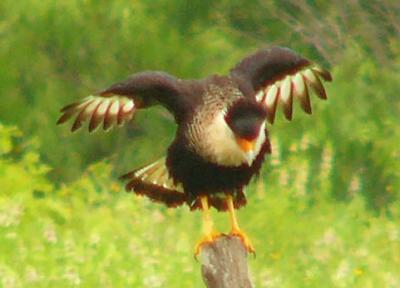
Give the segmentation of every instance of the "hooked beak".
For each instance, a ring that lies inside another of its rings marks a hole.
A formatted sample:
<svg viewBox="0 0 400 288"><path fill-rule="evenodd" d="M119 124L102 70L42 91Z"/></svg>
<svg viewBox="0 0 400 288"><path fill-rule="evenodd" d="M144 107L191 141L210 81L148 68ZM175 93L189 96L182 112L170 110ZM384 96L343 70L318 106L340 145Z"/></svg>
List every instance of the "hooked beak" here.
<svg viewBox="0 0 400 288"><path fill-rule="evenodd" d="M243 152L245 152L248 165L251 166L252 163L254 159L254 150L256 142L256 140L249 140L237 137L236 140L238 145Z"/></svg>

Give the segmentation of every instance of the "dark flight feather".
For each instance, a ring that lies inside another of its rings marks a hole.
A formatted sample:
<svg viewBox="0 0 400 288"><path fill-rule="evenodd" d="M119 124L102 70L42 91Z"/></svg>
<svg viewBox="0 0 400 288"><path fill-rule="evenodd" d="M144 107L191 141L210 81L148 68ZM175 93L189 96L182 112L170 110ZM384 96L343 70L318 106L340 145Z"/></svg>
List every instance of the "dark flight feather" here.
<svg viewBox="0 0 400 288"><path fill-rule="evenodd" d="M134 99L136 104L136 108L140 109L149 107L158 104L160 104L167 108L174 116L179 118L181 114L185 112L185 106L184 99L181 95L181 85L180 80L164 72L152 71L147 72L136 73L126 80L115 84L104 90L99 93L100 96L117 95L126 96Z"/></svg>
<svg viewBox="0 0 400 288"><path fill-rule="evenodd" d="M321 68L287 48L278 47L274 47L269 49L263 49L245 58L231 70L231 75L236 78L243 79L251 83L259 101L264 103L267 109L267 118L269 123L274 123L277 106L278 102L282 107L283 112L286 119L291 120L293 113L293 104L294 98L299 98L300 105L306 113L311 114L311 105L309 95L310 90L314 91L319 98L323 99L327 99L326 92L320 78L326 81L332 81L332 76L328 71Z"/></svg>
<svg viewBox="0 0 400 288"><path fill-rule="evenodd" d="M115 84L93 96L89 96L81 101L70 104L61 109L62 114L57 123L62 124L75 116L75 120L71 130L73 132L79 129L85 121L90 120L89 127L89 132L95 130L103 120L103 129L108 130L112 125L116 123L120 125L125 121L129 121L132 117L136 109L142 109L156 104L160 104L164 106L174 114L177 119L183 116L185 110L183 98L179 96L179 87L178 80L169 74L161 72L143 72L134 75L124 81Z"/></svg>
<svg viewBox="0 0 400 288"><path fill-rule="evenodd" d="M255 91L264 86L268 85L285 76L293 73L310 64L310 61L301 57L288 48L276 47L260 50L255 53L245 58L231 70L231 75L236 75L240 77L244 77L252 84Z"/></svg>

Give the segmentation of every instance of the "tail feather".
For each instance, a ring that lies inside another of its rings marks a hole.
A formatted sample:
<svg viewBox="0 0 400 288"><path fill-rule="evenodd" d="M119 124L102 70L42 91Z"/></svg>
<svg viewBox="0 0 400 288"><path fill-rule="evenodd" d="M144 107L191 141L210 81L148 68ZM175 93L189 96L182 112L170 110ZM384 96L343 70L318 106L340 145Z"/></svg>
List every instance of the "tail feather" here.
<svg viewBox="0 0 400 288"><path fill-rule="evenodd" d="M138 179L132 179L126 186L126 191L132 191L136 194L146 196L152 201L157 202L164 203L168 207L172 208L177 207L183 205L186 201L186 195L181 192L175 190L171 190L160 186L144 182Z"/></svg>
<svg viewBox="0 0 400 288"><path fill-rule="evenodd" d="M131 191L138 195L142 195L146 196L155 202L159 202L163 203L168 207L176 207L185 203L187 199L186 195L183 190L182 185L174 183L168 172L165 162L165 157L148 165L130 172L122 176L121 179L128 180L128 182L125 187L126 191L130 192Z"/></svg>

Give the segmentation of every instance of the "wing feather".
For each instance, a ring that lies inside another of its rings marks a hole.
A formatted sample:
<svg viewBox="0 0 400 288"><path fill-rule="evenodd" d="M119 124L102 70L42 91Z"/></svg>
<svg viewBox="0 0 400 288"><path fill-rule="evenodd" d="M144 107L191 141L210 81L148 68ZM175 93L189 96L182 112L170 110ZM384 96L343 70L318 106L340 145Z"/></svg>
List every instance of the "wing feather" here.
<svg viewBox="0 0 400 288"><path fill-rule="evenodd" d="M106 112L110 101L108 100L110 99L105 99L104 101L100 101L100 102L97 107L93 112L90 120L89 127L89 132L91 132L95 130L99 125L104 117L105 112Z"/></svg>
<svg viewBox="0 0 400 288"><path fill-rule="evenodd" d="M106 131L111 128L113 124L115 124L117 116L119 112L120 108L120 101L115 100L111 100L108 106L107 107L106 113L104 114L103 129L104 130Z"/></svg>
<svg viewBox="0 0 400 288"><path fill-rule="evenodd" d="M136 74L124 81L116 83L95 95L88 96L80 101L67 105L61 109L62 116L58 119L57 124L62 124L74 117L74 120L71 131L77 131L87 120L89 123L88 127L89 132L94 131L103 122L103 129L107 130L116 124L120 125L130 120L138 109L144 109L156 104L160 104L167 108L174 115L177 120L184 116L187 107L185 98L181 96L180 89L184 86L186 82L177 79L169 74L162 72L152 71L154 72L144 72Z"/></svg>
<svg viewBox="0 0 400 288"><path fill-rule="evenodd" d="M292 92L292 81L290 76L288 76L284 78L280 87L280 91L281 91L280 95L280 99L282 103L283 112L285 116L288 120L292 120L292 105L293 101Z"/></svg>
<svg viewBox="0 0 400 288"><path fill-rule="evenodd" d="M251 83L255 91L255 95L256 100L265 105L267 112L267 119L269 123L273 124L275 119L276 111L278 104L282 107L283 113L286 119L291 120L293 115L293 101L297 98L303 111L309 114L312 112L310 97L311 90L321 99L327 99L327 95L321 79L328 82L332 81L332 76L328 71L316 65L287 48L278 47L274 47L269 49L263 49L243 59L236 67L231 70L231 75L235 77L245 79Z"/></svg>
<svg viewBox="0 0 400 288"><path fill-rule="evenodd" d="M293 76L293 90L294 88L293 94L297 96L299 100L301 108L308 114L312 114L312 110L309 96L307 87L301 74L302 73L298 73Z"/></svg>
<svg viewBox="0 0 400 288"><path fill-rule="evenodd" d="M313 91L320 99L325 100L327 99L327 94L320 78L327 80L331 79L329 72L318 67L307 67L293 73L283 76L274 82L266 86L261 87L260 90L263 90L266 95L264 102L267 110L267 119L270 124L274 123L276 109L277 103L281 103L282 108L284 115L287 120L291 120L293 112L293 102L295 98L297 98L303 111L310 115L312 112L310 97L310 91Z"/></svg>
<svg viewBox="0 0 400 288"><path fill-rule="evenodd" d="M327 99L327 94L320 78L328 81L332 78L327 71L315 66L310 67L306 67L298 71L282 76L282 78L262 88L261 89L267 92L271 91L270 86L281 92L276 94L280 101L273 100L281 104L286 120L291 120L293 115L293 102L295 98L297 98L303 111L308 114L312 113L310 97L310 91L313 91L320 99L325 100ZM273 124L275 119L276 103L272 101L272 95L271 100L266 102L267 114L267 119L269 123ZM267 103L274 103L274 105L267 105Z"/></svg>
<svg viewBox="0 0 400 288"><path fill-rule="evenodd" d="M134 100L123 96L113 96L109 97L99 96L89 96L81 101L68 105L61 109L62 114L56 124L62 124L74 117L75 119L71 131L73 132L77 130L82 126L84 122L90 119L89 126L89 132L94 131L103 121L103 129L108 130L112 125L116 123L118 117L118 123L120 124L131 119L135 111Z"/></svg>
<svg viewBox="0 0 400 288"><path fill-rule="evenodd" d="M270 123L273 123L275 116L276 109L278 100L279 90L275 84L268 86L265 90L265 98L264 102L267 112L267 118Z"/></svg>
<svg viewBox="0 0 400 288"><path fill-rule="evenodd" d="M117 113L117 111L115 107L111 107L114 108L111 115L117 115L117 121L118 125L122 125L124 121L128 121L133 117L135 110L136 112L135 103L133 102L127 102L125 103L120 103L120 108Z"/></svg>
<svg viewBox="0 0 400 288"><path fill-rule="evenodd" d="M312 87L318 97L324 100L328 99L324 88L320 79L319 78L317 73L313 72L313 70L311 69L307 69L302 72L302 73L305 78L305 83L311 87Z"/></svg>

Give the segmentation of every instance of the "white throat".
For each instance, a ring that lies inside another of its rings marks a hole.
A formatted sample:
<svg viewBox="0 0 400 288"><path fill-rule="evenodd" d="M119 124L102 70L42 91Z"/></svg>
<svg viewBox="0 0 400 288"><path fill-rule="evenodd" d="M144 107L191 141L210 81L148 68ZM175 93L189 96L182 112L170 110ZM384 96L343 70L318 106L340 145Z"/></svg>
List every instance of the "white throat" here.
<svg viewBox="0 0 400 288"><path fill-rule="evenodd" d="M246 163L250 167L260 151L263 143L264 143L266 138L265 131L265 122L261 125L259 134L256 140L255 145L253 150L248 152L244 152L237 143L235 135L228 125L225 120L225 114L223 110L221 113L218 113L206 130L206 139L204 139L207 144L209 153L208 157L213 163L230 167L236 167Z"/></svg>

